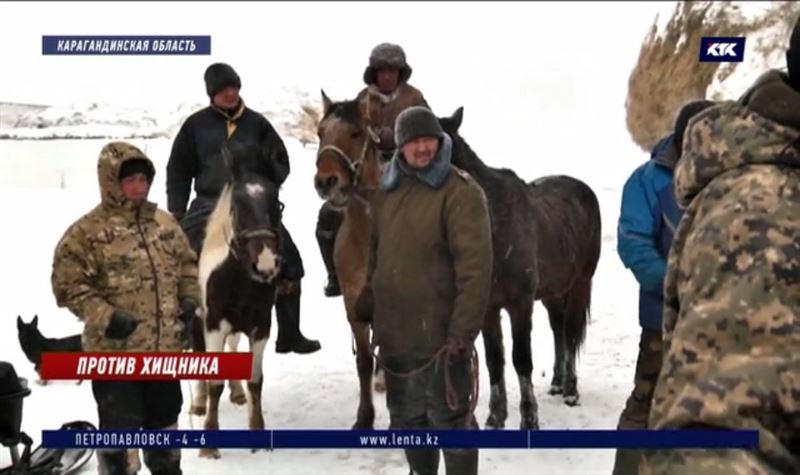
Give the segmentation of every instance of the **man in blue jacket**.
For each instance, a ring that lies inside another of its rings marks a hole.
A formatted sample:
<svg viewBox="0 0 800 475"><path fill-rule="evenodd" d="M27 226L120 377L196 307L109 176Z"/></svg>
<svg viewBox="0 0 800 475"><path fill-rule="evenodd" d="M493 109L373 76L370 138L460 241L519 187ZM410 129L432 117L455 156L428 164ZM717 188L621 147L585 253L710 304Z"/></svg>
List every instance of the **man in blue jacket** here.
<svg viewBox="0 0 800 475"><path fill-rule="evenodd" d="M618 429L646 429L654 389L662 364L662 324L663 288L667 259L675 230L683 215L674 198L672 182L674 168L681 154L684 133L688 122L691 117L715 103L703 100L687 103L680 111L675 123L674 132L661 139L654 147L650 160L636 169L624 185L618 229L618 253L625 267L631 270L640 286L639 297L639 323L642 328L633 390L619 419ZM613 475L637 474L641 454L634 450L617 450Z"/></svg>

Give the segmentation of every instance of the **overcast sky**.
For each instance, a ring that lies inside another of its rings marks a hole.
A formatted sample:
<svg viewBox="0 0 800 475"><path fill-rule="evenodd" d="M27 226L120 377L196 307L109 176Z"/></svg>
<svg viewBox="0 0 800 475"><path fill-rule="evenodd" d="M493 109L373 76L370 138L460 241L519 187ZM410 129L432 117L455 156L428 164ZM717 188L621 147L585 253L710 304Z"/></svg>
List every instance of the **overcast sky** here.
<svg viewBox="0 0 800 475"><path fill-rule="evenodd" d="M670 12L671 3L575 2L459 2L234 3L188 2L172 3L4 3L0 5L4 26L0 31L0 100L52 104L98 101L122 105L173 108L181 103L207 101L202 76L207 65L215 61L230 62L242 77L244 100L258 101L269 97L270 91L279 86L294 86L315 93L323 87L333 99L353 97L363 85L360 78L372 46L383 41L401 43L415 72L409 82L421 89L438 115L450 114L458 105L465 105L465 124L480 125L474 118L508 121L508 132L521 140L531 138L529 130L541 131L542 140L574 140L575 126L584 137L591 137L597 121L617 123L624 134L623 108L627 81L643 38L658 12ZM212 35L212 56L42 56L42 35L149 35Z"/></svg>

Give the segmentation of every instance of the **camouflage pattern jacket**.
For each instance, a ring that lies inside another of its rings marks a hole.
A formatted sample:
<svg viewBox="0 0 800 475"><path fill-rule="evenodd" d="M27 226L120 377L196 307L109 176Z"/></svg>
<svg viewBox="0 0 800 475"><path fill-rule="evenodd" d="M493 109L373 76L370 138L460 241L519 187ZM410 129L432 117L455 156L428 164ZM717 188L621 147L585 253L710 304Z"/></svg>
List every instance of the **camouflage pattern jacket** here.
<svg viewBox="0 0 800 475"><path fill-rule="evenodd" d="M686 132L683 157L675 170L674 187L679 205L687 208L669 255L665 287L664 330L665 356L650 415L651 429L703 427L759 429L761 447L755 458L780 473L800 473L800 255L800 95L786 84L785 76L775 71L765 74L739 102L728 101L694 116Z"/></svg>
<svg viewBox="0 0 800 475"><path fill-rule="evenodd" d="M146 202L137 209L123 197L117 177L122 163L133 158L143 158L153 165L138 148L123 142L114 142L103 148L98 161L98 175L102 199L100 204L69 227L55 248L51 280L52 287L58 306L67 308L85 323L82 339L83 351L178 351L182 348L183 324L179 319L181 299L187 298L200 303L200 290L197 278L196 257L178 224L170 214L158 209L154 203ZM126 311L136 316L139 323L133 334L121 341L105 338L104 333L115 309Z"/></svg>

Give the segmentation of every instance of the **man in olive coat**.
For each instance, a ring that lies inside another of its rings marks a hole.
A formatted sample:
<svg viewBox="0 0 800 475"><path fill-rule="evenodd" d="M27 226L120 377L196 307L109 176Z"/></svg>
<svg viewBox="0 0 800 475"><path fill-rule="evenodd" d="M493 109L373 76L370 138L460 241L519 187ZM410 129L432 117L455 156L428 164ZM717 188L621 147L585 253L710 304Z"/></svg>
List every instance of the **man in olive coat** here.
<svg viewBox="0 0 800 475"><path fill-rule="evenodd" d="M475 340L481 328L489 296L492 264L492 248L489 212L484 192L468 173L451 166L452 140L442 130L434 114L422 105L406 109L398 116L395 133L398 149L381 181L373 209L373 250L367 292L372 303L374 335L381 361L386 367L387 404L393 429L455 429L478 428L469 403L472 377L469 361ZM443 450L447 473L465 475L478 473L478 450ZM439 449L414 449L405 451L411 469L414 474L436 474L439 461ZM455 408L447 403L445 375L449 371L458 402ZM437 356L440 360L409 377L396 374L417 370Z"/></svg>

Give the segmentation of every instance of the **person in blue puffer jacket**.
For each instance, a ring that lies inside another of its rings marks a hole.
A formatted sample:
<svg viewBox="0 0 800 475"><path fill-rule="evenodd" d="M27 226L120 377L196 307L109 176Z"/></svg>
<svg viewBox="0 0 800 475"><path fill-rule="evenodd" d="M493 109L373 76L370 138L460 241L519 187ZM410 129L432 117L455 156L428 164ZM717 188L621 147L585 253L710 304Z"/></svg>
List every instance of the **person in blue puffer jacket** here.
<svg viewBox="0 0 800 475"><path fill-rule="evenodd" d="M673 192L673 170L681 154L683 137L688 122L691 117L714 104L708 100L691 101L682 107L675 122L674 131L660 140L653 149L650 160L636 168L624 186L618 228L618 253L625 267L631 270L639 284L639 323L642 329L634 380L634 386L619 420L618 429L646 429L654 389L662 364L662 322L663 290L667 259L675 230L682 216L682 211L676 203ZM641 456L639 451L627 450L617 450L613 475L637 474Z"/></svg>

